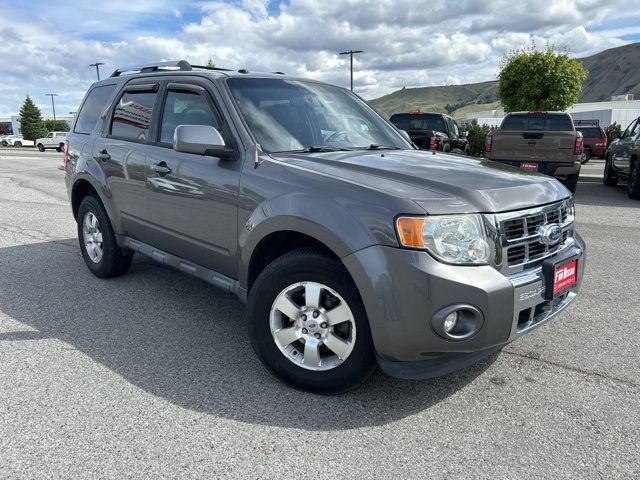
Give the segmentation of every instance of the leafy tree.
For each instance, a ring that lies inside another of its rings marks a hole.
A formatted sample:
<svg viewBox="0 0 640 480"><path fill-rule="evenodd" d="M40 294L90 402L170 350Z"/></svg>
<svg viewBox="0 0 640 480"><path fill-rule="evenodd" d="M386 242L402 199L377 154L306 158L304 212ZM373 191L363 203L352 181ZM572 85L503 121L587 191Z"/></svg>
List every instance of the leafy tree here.
<svg viewBox="0 0 640 480"><path fill-rule="evenodd" d="M492 129L492 127L486 124L480 125L475 119L468 123L467 123L462 126L462 130L466 130L468 132L468 136L470 151L470 155L474 156L478 156L484 153L484 145L486 137Z"/></svg>
<svg viewBox="0 0 640 480"><path fill-rule="evenodd" d="M622 133L622 129L621 125L616 122L614 122L614 123L608 126L604 129L606 136L607 134L608 144L610 144L614 139L613 137L614 133L617 133L619 137Z"/></svg>
<svg viewBox="0 0 640 480"><path fill-rule="evenodd" d="M44 136L48 133L43 123L40 110L30 98L28 94L19 111L21 126L21 133L26 140L35 140Z"/></svg>
<svg viewBox="0 0 640 480"><path fill-rule="evenodd" d="M43 120L43 124L47 132L58 131L68 132L70 130L69 125L65 120Z"/></svg>
<svg viewBox="0 0 640 480"><path fill-rule="evenodd" d="M550 111L561 111L577 102L582 90L582 84L587 76L587 72L579 61L570 58L567 52L555 52L551 46L544 51L538 51L533 43L530 48L511 52L503 59L499 76L499 84L498 93L502 104L506 112L539 110Z"/></svg>
<svg viewBox="0 0 640 480"><path fill-rule="evenodd" d="M207 60L206 67L213 68L215 67L215 63L213 61L211 57Z"/></svg>

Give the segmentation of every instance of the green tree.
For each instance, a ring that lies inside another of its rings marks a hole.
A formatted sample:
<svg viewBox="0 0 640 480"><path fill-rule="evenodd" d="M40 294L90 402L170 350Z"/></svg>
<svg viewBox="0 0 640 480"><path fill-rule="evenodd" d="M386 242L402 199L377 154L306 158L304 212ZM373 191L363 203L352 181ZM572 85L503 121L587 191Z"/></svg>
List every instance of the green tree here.
<svg viewBox="0 0 640 480"><path fill-rule="evenodd" d="M214 63L212 58L210 57L207 62L206 65L206 67L213 68L215 67L215 63Z"/></svg>
<svg viewBox="0 0 640 480"><path fill-rule="evenodd" d="M468 136L470 151L470 155L475 156L483 154L485 141L486 137L493 128L487 124L479 125L475 119L468 123L467 123L462 126L462 130L466 130L468 132Z"/></svg>
<svg viewBox="0 0 640 480"><path fill-rule="evenodd" d="M608 146L614 139L614 133L617 133L619 137L622 133L622 129L621 125L616 122L614 122L614 123L606 127L604 130L608 140Z"/></svg>
<svg viewBox="0 0 640 480"><path fill-rule="evenodd" d="M69 124L64 120L54 120L48 119L50 120L43 120L43 124L47 132L57 131L68 132L69 130Z"/></svg>
<svg viewBox="0 0 640 480"><path fill-rule="evenodd" d="M21 126L21 133L26 140L34 140L43 137L48 133L43 123L40 110L30 98L28 94L19 111Z"/></svg>
<svg viewBox="0 0 640 480"><path fill-rule="evenodd" d="M499 76L499 84L498 93L502 104L506 112L539 110L550 111L561 111L576 103L582 91L582 85L587 76L587 72L579 61L570 58L567 52L555 52L552 46L543 51L538 51L533 43L530 48L511 52L503 59Z"/></svg>

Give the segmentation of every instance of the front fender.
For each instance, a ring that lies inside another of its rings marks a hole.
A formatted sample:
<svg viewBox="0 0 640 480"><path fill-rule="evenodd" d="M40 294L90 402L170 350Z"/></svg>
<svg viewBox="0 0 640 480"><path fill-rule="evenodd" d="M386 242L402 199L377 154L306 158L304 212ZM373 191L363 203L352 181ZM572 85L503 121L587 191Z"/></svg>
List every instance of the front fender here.
<svg viewBox="0 0 640 480"><path fill-rule="evenodd" d="M246 289L251 257L260 241L273 232L289 231L307 235L321 242L341 259L358 250L373 245L382 243L388 245L397 246L395 235L391 236L389 232L389 225L375 225L381 221L373 215L369 218L358 217L334 200L308 193L292 192L265 201L256 208L244 224L240 226L239 243L241 252L239 277L240 285Z"/></svg>

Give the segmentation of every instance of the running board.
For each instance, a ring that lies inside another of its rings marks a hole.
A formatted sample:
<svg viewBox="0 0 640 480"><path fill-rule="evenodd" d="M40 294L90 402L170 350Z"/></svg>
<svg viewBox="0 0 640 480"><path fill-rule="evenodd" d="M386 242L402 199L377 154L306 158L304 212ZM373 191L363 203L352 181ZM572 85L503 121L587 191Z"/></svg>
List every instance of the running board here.
<svg viewBox="0 0 640 480"><path fill-rule="evenodd" d="M239 282L222 274L169 253L165 252L145 243L127 236L117 235L118 244L123 248L142 254L161 264L173 268L186 274L204 281L228 293L232 293L236 295L242 303L246 303L246 290L241 288Z"/></svg>

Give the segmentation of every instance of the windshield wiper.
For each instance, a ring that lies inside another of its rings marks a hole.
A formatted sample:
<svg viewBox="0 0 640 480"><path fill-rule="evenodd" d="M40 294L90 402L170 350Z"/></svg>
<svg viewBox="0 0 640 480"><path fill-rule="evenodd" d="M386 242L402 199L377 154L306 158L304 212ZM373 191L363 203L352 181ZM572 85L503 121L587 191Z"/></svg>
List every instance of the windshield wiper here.
<svg viewBox="0 0 640 480"><path fill-rule="evenodd" d="M350 151L351 149L339 147L319 146L309 146L301 149L273 152L274 153L304 153L323 152L346 151Z"/></svg>
<svg viewBox="0 0 640 480"><path fill-rule="evenodd" d="M389 150L400 150L404 149L401 147L390 145L389 145L370 144L368 147L362 147L359 149L372 150L384 150L382 149Z"/></svg>

